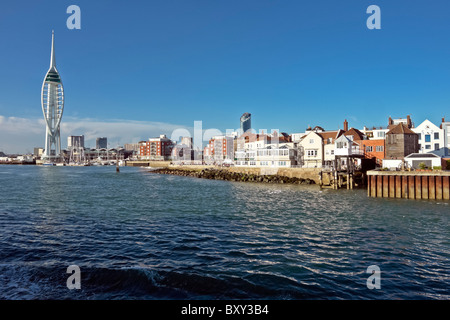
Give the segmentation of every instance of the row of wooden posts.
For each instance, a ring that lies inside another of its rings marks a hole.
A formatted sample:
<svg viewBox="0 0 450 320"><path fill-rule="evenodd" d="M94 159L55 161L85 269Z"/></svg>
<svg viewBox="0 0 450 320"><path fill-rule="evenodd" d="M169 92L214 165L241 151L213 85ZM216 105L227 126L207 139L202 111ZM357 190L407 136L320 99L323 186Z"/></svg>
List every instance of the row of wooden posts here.
<svg viewBox="0 0 450 320"><path fill-rule="evenodd" d="M450 174L420 174L412 172L410 173L394 173L374 171L368 173L368 196L373 197L406 198L404 199L423 199L450 200Z"/></svg>

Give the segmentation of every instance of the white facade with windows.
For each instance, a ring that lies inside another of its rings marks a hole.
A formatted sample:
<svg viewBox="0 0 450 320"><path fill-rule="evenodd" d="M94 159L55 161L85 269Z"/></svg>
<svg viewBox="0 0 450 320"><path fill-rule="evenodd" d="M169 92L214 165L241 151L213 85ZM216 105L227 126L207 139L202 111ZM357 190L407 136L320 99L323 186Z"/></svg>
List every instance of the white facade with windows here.
<svg viewBox="0 0 450 320"><path fill-rule="evenodd" d="M440 128L427 119L417 127L410 129L419 135L419 153L427 153L436 151L441 149L445 147L444 130Z"/></svg>
<svg viewBox="0 0 450 320"><path fill-rule="evenodd" d="M315 132L311 131L305 136L303 138L298 144L303 148L304 152L303 159L303 167L310 168L322 168L323 164L324 155L323 140L321 136Z"/></svg>

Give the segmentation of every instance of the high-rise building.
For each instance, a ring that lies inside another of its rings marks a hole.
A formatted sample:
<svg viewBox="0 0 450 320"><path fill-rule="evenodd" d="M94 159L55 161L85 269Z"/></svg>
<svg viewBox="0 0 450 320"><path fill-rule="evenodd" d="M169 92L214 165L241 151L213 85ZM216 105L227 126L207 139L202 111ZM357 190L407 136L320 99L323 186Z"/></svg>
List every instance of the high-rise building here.
<svg viewBox="0 0 450 320"><path fill-rule="evenodd" d="M68 136L68 143L67 141L68 148L69 150L73 148L73 147L80 148L84 148L84 135L79 135L81 136Z"/></svg>
<svg viewBox="0 0 450 320"><path fill-rule="evenodd" d="M41 94L41 104L46 126L46 133L45 148L42 157L43 160L53 162L62 161L60 131L60 127L64 106L64 92L61 79L56 67L55 59L54 40L54 33L52 30L52 39L51 52L50 67L44 79Z"/></svg>
<svg viewBox="0 0 450 320"><path fill-rule="evenodd" d="M249 113L244 113L240 118L240 128L242 132L241 132L242 134L246 132L251 129L251 114Z"/></svg>
<svg viewBox="0 0 450 320"><path fill-rule="evenodd" d="M105 137L98 137L96 140L96 149L100 149L102 148L107 149L107 138Z"/></svg>

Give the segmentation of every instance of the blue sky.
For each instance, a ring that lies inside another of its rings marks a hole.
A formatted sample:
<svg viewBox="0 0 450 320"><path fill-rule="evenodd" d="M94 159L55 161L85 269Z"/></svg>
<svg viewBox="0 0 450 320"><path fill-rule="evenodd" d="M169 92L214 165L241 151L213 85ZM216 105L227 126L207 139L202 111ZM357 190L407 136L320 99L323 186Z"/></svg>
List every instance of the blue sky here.
<svg viewBox="0 0 450 320"><path fill-rule="evenodd" d="M56 61L65 88L66 100L63 121L72 125L61 128L63 141L68 135L87 134L82 130L90 130L91 137L113 135L114 123L129 124L132 132L136 123L143 124L143 130L122 138L117 134L117 143L153 137L167 123L167 131L177 126L192 127L195 120L203 120L203 128L238 129L240 114L251 112L254 129L278 129L290 133L304 131L307 126L319 125L328 130L341 128L344 118L354 127L386 126L389 115L396 118L409 114L417 125L427 118L438 125L443 116L450 118L450 18L450 2L443 0L390 0L321 0L309 1L227 0L67 1L58 0L30 1L3 1L0 5L0 35L2 42L0 57L0 150L15 152L36 146L40 140L21 138L10 128L22 123L29 127L41 118L40 93L43 78L48 69L50 56L51 30L55 29ZM77 4L81 10L81 30L69 30L66 26L67 6ZM373 3L381 8L381 30L368 30L366 8ZM94 130L79 123L96 123L98 130Z"/></svg>

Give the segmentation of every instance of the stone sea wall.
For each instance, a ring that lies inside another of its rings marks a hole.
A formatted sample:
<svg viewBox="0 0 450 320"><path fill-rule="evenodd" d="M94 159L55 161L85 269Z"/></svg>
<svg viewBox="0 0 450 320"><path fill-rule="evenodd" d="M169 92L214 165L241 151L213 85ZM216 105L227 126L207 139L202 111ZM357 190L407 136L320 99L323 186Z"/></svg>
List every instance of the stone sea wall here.
<svg viewBox="0 0 450 320"><path fill-rule="evenodd" d="M158 168L150 172L158 174L169 174L174 175L194 177L208 179L247 182L260 182L269 183L292 184L316 184L316 180L309 177L313 173L309 171L300 176L300 171L295 172L281 171L286 169L280 169L275 173L268 170L261 170L261 168L239 168L235 167L227 168L218 168L199 166L181 166L175 167ZM318 170L316 174L318 180Z"/></svg>

